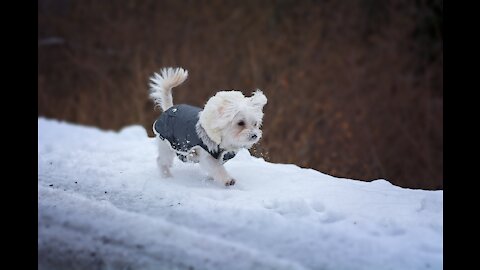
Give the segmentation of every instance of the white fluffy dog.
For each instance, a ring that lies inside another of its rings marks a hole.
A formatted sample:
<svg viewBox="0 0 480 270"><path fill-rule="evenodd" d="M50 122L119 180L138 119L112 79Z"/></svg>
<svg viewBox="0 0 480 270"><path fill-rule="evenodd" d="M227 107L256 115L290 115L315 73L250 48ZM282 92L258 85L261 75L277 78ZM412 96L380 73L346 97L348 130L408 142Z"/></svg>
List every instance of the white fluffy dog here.
<svg viewBox="0 0 480 270"><path fill-rule="evenodd" d="M207 101L203 109L185 104L173 105L171 89L186 81L189 72L181 68L163 68L159 74L155 73L151 78L150 89L150 97L163 111L160 117L153 123L153 130L158 139L159 147L157 162L163 177L171 177L170 169L176 154L183 162L199 162L201 167L215 180L227 186L234 185L235 181L226 171L223 164L234 156L242 148L248 149L254 144L258 142L262 135L260 128L262 123L264 106L267 102L267 98L260 90L256 90L251 97L246 97L239 91L221 91Z"/></svg>

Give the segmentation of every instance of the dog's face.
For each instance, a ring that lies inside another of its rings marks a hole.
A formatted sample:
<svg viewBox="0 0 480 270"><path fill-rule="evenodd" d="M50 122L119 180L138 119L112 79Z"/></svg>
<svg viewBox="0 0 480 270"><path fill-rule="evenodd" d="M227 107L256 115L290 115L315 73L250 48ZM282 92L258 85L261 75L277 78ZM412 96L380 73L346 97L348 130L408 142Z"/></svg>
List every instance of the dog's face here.
<svg viewBox="0 0 480 270"><path fill-rule="evenodd" d="M250 148L254 144L258 142L262 135L260 128L262 121L262 117L260 117L256 114L249 111L239 111L233 119L227 125L222 131L222 142L226 145L230 145L234 147L242 148Z"/></svg>
<svg viewBox="0 0 480 270"><path fill-rule="evenodd" d="M212 140L223 148L229 149L234 148L249 148L254 144L258 142L262 135L260 128L263 120L263 108L267 101L267 97L258 89L251 97L246 97L239 91L223 91L219 92L208 101L200 115L200 123L205 130L207 134Z"/></svg>

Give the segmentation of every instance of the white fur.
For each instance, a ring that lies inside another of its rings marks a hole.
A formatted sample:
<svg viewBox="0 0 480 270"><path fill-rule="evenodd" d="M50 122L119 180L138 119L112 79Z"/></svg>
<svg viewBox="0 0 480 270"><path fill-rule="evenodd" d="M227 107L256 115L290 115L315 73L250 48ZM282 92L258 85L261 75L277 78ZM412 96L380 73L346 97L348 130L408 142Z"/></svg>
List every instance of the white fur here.
<svg viewBox="0 0 480 270"><path fill-rule="evenodd" d="M156 107L161 107L162 110L165 111L173 105L171 90L174 87L178 86L186 80L188 76L188 71L181 68L164 68L160 70L161 75L156 73L149 79L151 80L150 87L150 97L154 102Z"/></svg>
<svg viewBox="0 0 480 270"><path fill-rule="evenodd" d="M199 121L196 127L197 134L210 151L221 148L228 152L232 151L237 152L242 148L249 148L261 138L262 134L260 129L263 117L263 108L268 100L261 90L257 89L251 97L246 97L239 91L221 91L209 99L199 114ZM189 72L181 68L163 68L160 75L156 73L151 78L151 89L150 98L165 111L173 105L171 89L185 81ZM235 180L228 174L223 165L222 158L216 159L201 147L194 147L188 154L189 160L199 163L202 168L217 181L229 186L234 184ZM171 176L170 169L172 165L175 151L167 140L162 140L157 136L159 143L159 154L157 162L164 178Z"/></svg>
<svg viewBox="0 0 480 270"><path fill-rule="evenodd" d="M159 155L157 157L157 163L161 171L163 177L170 177L172 176L170 170L173 164L173 160L175 156L175 152L172 149L169 142L165 140L160 139L157 135L158 147L158 151Z"/></svg>

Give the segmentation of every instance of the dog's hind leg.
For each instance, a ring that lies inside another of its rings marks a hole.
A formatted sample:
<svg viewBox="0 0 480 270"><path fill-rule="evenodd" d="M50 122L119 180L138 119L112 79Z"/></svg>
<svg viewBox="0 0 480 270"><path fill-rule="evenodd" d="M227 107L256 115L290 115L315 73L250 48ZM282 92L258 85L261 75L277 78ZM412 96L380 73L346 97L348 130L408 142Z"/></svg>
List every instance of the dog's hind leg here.
<svg viewBox="0 0 480 270"><path fill-rule="evenodd" d="M172 173L171 175L170 168L172 167L175 154L171 148L168 141L164 140L161 139L157 137L158 145L158 149L157 164L161 172L162 176L162 177L166 178L168 177L172 177Z"/></svg>

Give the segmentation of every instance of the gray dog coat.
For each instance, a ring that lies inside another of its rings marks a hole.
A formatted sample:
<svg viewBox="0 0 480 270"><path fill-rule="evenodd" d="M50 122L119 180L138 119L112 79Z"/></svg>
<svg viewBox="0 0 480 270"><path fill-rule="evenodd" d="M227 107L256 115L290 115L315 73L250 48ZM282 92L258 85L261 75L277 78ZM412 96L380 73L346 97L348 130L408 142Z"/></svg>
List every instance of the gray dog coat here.
<svg viewBox="0 0 480 270"><path fill-rule="evenodd" d="M154 123L153 128L154 133L163 140L167 140L181 161L188 162L187 155L190 154L193 147L199 146L209 153L213 158L217 159L221 158L222 164L237 155L234 151L228 152L218 147L211 152L198 135L196 130L196 126L199 120L199 113L202 109L201 108L185 104L179 104L171 107L160 115Z"/></svg>

